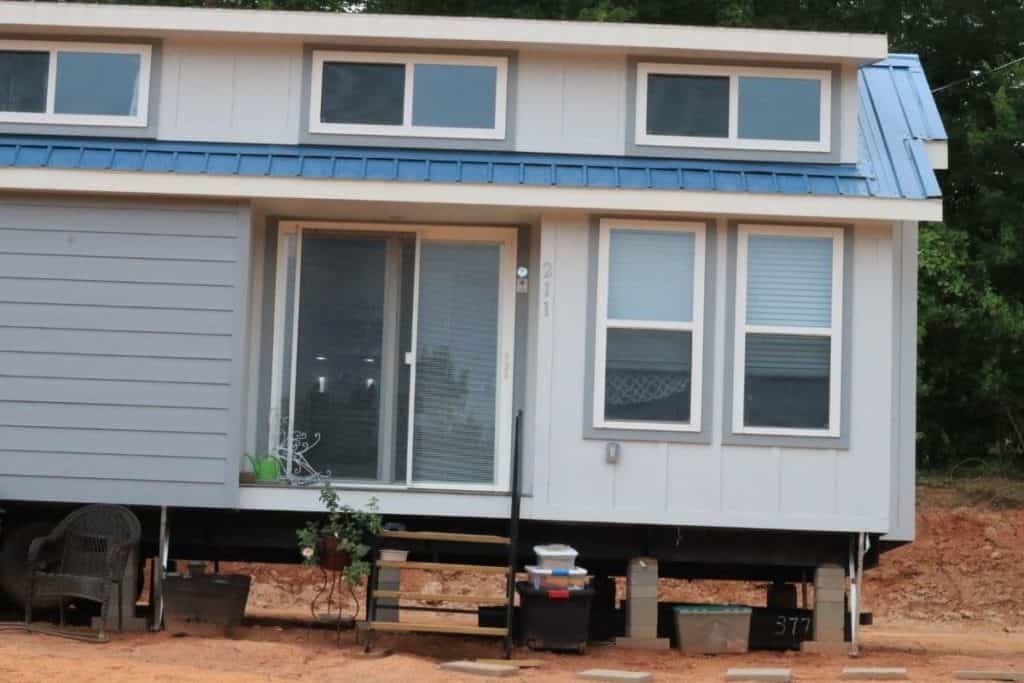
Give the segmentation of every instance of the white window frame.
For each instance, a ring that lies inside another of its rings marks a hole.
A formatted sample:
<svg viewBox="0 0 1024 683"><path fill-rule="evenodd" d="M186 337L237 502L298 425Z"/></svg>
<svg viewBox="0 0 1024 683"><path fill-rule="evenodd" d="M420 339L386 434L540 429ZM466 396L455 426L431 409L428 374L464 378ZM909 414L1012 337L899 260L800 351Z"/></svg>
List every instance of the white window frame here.
<svg viewBox="0 0 1024 683"><path fill-rule="evenodd" d="M820 437L839 437L841 428L843 325L844 230L840 228L820 227L788 227L773 225L745 224L738 226L734 334L732 429L735 434ZM780 335L830 337L829 426L825 429L810 429L752 426L744 425L745 383L745 346L747 335L753 333ZM804 237L826 237L832 239L832 278L831 327L772 326L746 324L746 314L749 238L753 235Z"/></svg>
<svg viewBox="0 0 1024 683"><path fill-rule="evenodd" d="M414 273L411 354L406 361L410 366L410 386L408 402L408 423L404 482L334 479L331 483L337 488L495 492L509 492L511 479L511 450L514 410L515 312L516 308L515 279L518 243L517 230L505 227L391 224L320 221L283 221L279 227L276 264L271 395L268 426L270 447L277 443L282 419L281 398L284 387L282 372L284 349L285 325L292 326L288 416L290 426L294 418L301 283L302 235L307 231L327 230L357 233L402 233L416 235L416 249ZM496 382L494 483L456 483L413 480L413 450L417 364L415 354L418 330L421 249L424 241L497 244L502 247L499 277L499 307ZM292 319L286 319L287 259L286 241L292 235L296 240Z"/></svg>
<svg viewBox="0 0 1024 683"><path fill-rule="evenodd" d="M810 152L829 152L831 147L831 74L829 70L699 65L643 62L637 65L635 139L636 145L651 145L751 150ZM820 82L820 104L819 139L815 141L803 141L739 138L739 78L743 76L812 79ZM725 77L729 79L728 137L682 136L647 134L648 76L653 74Z"/></svg>
<svg viewBox="0 0 1024 683"><path fill-rule="evenodd" d="M413 54L315 50L312 55L312 76L310 96L309 129L311 133L388 136L408 136L475 139L504 139L506 132L507 102L508 58L501 57L431 54ZM491 66L497 69L495 100L495 125L491 128L469 128L434 126L416 126L412 124L415 69L416 64L476 66ZM321 112L324 64L329 62L403 64L405 68L403 103L403 121L401 125L334 123L321 121Z"/></svg>
<svg viewBox="0 0 1024 683"><path fill-rule="evenodd" d="M681 432L701 432L704 318L706 225L698 222L601 219L599 230L594 355L593 428ZM609 329L626 329L683 332L690 331L691 338L690 422L686 423L643 421L608 420L605 416L605 401L607 334ZM612 230L635 230L694 233L695 239L694 256L692 320L688 322L608 318L610 235Z"/></svg>
<svg viewBox="0 0 1024 683"><path fill-rule="evenodd" d="M54 124L92 126L147 127L148 123L148 112L152 57L152 46L140 44L44 41L10 40L0 40L0 51L25 51L49 53L48 71L46 86L46 108L44 112L24 112L0 111L0 123ZM57 57L59 52L81 52L111 54L134 54L140 57L136 102L136 113L132 115L104 115L56 113L55 108L57 77Z"/></svg>

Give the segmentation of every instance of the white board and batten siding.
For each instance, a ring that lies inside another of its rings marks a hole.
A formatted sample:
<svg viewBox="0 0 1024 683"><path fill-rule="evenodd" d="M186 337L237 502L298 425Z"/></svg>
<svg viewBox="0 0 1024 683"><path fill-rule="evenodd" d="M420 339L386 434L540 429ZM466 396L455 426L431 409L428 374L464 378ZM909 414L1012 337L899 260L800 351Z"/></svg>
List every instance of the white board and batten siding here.
<svg viewBox="0 0 1024 683"><path fill-rule="evenodd" d="M236 503L242 428L244 334L250 242L248 210L237 205L176 205L94 203L74 200L4 200L0 201L0 499L122 503L139 505L232 506Z"/></svg>
<svg viewBox="0 0 1024 683"><path fill-rule="evenodd" d="M852 323L850 406L850 449L723 445L723 391L727 359L722 351L727 330L727 227L724 220L717 225L713 256L714 316L704 323L713 326L713 363L706 370L713 385L710 444L590 439L583 439L585 368L585 335L593 333L588 322L588 266L591 220L584 214L546 214L542 222L539 294L535 336L537 376L530 399L532 411L526 444L534 463L533 495L526 509L530 518L578 521L669 524L764 529L889 532L892 409L893 397L893 244L889 225L855 225L853 230ZM606 464L606 444L613 440L621 444L619 463Z"/></svg>

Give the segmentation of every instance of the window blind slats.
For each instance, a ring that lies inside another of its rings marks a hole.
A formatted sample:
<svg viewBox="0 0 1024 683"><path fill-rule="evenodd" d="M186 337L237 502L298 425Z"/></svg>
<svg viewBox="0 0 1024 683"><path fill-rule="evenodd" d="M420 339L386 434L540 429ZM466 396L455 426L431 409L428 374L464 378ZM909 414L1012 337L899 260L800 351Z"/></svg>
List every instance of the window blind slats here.
<svg viewBox="0 0 1024 683"><path fill-rule="evenodd" d="M695 233L623 229L611 229L609 247L608 317L612 319L688 322L693 320L694 259L696 240Z"/></svg>
<svg viewBox="0 0 1024 683"><path fill-rule="evenodd" d="M758 235L749 235L748 242L746 322L751 325L763 325L828 328L832 323L832 258L833 242L830 238Z"/></svg>
<svg viewBox="0 0 1024 683"><path fill-rule="evenodd" d="M494 479L495 431L499 298L500 246L487 244L424 243L421 247L419 305L417 333L413 467L413 480L420 481L473 483L492 483Z"/></svg>

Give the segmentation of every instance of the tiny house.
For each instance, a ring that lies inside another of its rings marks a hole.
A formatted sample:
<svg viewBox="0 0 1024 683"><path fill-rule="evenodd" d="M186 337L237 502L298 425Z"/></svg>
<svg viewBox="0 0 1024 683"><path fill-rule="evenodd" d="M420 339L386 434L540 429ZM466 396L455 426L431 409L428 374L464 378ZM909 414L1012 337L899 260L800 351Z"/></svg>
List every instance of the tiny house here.
<svg viewBox="0 0 1024 683"><path fill-rule="evenodd" d="M166 508L179 552L267 558L294 554L292 528L320 506L314 481L328 479L357 507L375 497L388 518L466 529L499 526L509 515L513 460L520 458L523 538L561 539L578 546L592 568L620 574L628 557L658 557L663 575L795 579L823 563L845 563L851 537L870 536L873 552L914 539L916 272L918 224L943 216L936 170L945 167L945 133L917 56L889 53L885 36L697 27L96 5L0 2L0 448L0 497L15 525L63 504L114 502L133 506L152 528L152 511ZM287 477L253 482L245 454L284 453Z"/></svg>

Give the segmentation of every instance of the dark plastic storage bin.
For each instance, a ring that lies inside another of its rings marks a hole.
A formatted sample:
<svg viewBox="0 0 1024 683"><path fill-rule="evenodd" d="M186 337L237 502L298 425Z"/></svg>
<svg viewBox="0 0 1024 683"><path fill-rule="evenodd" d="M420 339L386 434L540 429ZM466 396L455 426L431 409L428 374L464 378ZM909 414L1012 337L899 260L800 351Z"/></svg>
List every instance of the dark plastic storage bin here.
<svg viewBox="0 0 1024 683"><path fill-rule="evenodd" d="M573 590L555 590L537 589L527 582L521 582L516 585L520 599L519 621L521 637L530 649L569 650L583 654L586 648L594 590L590 587Z"/></svg>
<svg viewBox="0 0 1024 683"><path fill-rule="evenodd" d="M163 588L165 601L164 616L165 629L172 633L186 633L191 635L232 636L234 629L242 623L251 581L250 576L236 575L207 574L188 577L170 574L164 578Z"/></svg>

